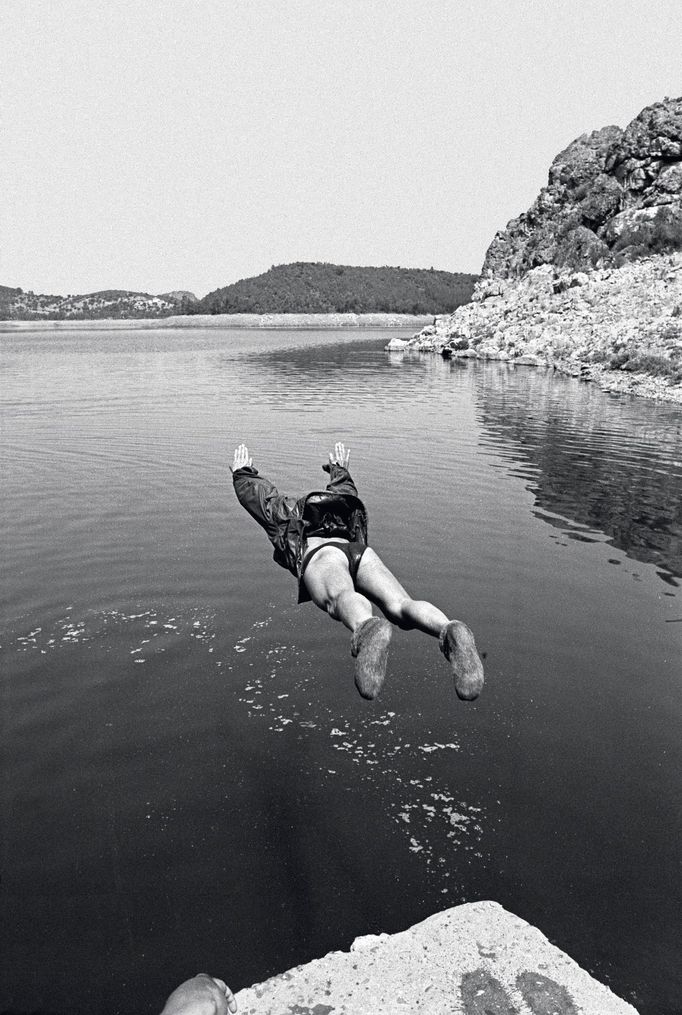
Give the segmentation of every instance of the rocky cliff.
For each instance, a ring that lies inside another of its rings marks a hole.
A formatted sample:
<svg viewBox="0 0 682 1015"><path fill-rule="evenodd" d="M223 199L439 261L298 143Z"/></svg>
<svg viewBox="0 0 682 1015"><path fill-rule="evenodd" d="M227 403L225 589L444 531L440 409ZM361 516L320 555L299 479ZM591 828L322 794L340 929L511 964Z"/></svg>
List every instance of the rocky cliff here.
<svg viewBox="0 0 682 1015"><path fill-rule="evenodd" d="M588 270L597 266L617 265L646 254L682 248L682 98L661 101L645 108L624 130L612 125L577 138L552 161L547 183L529 209L496 234L486 254L482 273L503 277L518 276L542 263L573 270Z"/></svg>
<svg viewBox="0 0 682 1015"><path fill-rule="evenodd" d="M471 303L423 330L410 344L417 349L441 352L444 356L504 359L513 364L546 366L598 382L603 387L682 403L682 99L667 99L644 109L624 130L609 126L576 139L552 162L548 183L530 209L497 233L486 254L482 276L474 289Z"/></svg>

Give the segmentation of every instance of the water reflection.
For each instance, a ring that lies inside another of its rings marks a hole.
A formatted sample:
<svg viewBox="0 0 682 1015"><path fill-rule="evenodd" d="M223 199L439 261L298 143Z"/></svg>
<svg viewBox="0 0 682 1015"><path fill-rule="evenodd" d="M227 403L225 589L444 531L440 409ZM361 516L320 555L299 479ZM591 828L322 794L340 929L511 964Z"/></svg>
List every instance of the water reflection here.
<svg viewBox="0 0 682 1015"><path fill-rule="evenodd" d="M235 988L343 946L362 933L399 930L452 903L492 897L532 922L649 1015L680 994L679 960L673 944L679 920L679 653L679 590L662 599L650 568L635 582L608 562L603 545L582 546L558 534L655 555L661 576L679 576L680 411L606 396L598 390L534 371L384 353L387 335L189 332L9 338L4 349L1 541L5 542L0 649L7 776L0 786L0 808L8 815L3 876L3 1007L81 1012L99 1010L133 1014L186 967L226 969ZM365 708L355 694L347 633L312 607L297 607L291 577L272 565L269 543L234 500L225 461L242 438L265 473L290 493L324 482L323 453L341 435L353 449L353 473L370 511L371 540L413 592L463 611L486 649L489 683L479 704L460 708L436 644L414 633L396 632L389 679L379 702Z"/></svg>
<svg viewBox="0 0 682 1015"><path fill-rule="evenodd" d="M515 472L527 479L527 487L534 495L534 514L572 539L589 541L589 531L606 534L608 543L625 552L631 559L658 566L660 578L676 586L682 573L682 410L673 406L658 405L621 396L605 397L601 391L571 379L554 377L548 372L516 369L513 384L500 384L500 374L510 372L508 367L493 365L480 373L477 389L478 417L484 429L483 442L488 451L506 456Z"/></svg>

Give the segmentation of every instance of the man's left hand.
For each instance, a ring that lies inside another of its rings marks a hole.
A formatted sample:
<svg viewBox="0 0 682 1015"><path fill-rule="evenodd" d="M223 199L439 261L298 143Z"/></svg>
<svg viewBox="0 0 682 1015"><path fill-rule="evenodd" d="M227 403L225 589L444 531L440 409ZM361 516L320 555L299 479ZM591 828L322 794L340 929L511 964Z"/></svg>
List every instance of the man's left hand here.
<svg viewBox="0 0 682 1015"><path fill-rule="evenodd" d="M337 464L347 469L350 455L350 449L346 450L344 444L341 442L337 442L333 453L329 452L329 460L330 464Z"/></svg>

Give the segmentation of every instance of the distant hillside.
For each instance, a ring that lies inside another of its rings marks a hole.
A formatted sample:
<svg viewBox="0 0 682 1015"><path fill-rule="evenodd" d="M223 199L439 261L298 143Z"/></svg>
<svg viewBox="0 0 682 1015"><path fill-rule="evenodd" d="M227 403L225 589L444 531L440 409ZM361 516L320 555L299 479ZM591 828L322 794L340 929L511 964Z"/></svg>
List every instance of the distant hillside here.
<svg viewBox="0 0 682 1015"><path fill-rule="evenodd" d="M245 279L210 293L196 304L189 312L219 314L246 313L388 313L427 314L448 313L469 301L477 276L431 269L412 269L396 267L357 267L314 262L297 262L273 267L262 275Z"/></svg>
<svg viewBox="0 0 682 1015"><path fill-rule="evenodd" d="M0 320L65 320L158 318L186 312L197 302L195 294L184 291L157 296L149 294L124 290L108 290L87 294L62 296L58 295L36 294L31 291L25 292L20 288L0 287Z"/></svg>
<svg viewBox="0 0 682 1015"><path fill-rule="evenodd" d="M160 298L176 302L178 304L186 303L191 305L197 303L198 299L193 292L185 290L176 290L166 293L160 294Z"/></svg>
<svg viewBox="0 0 682 1015"><path fill-rule="evenodd" d="M448 313L469 302L477 276L431 269L411 269L396 267L358 267L319 263L296 262L273 267L262 275L245 279L210 293L200 300L190 291L178 290L159 295L123 290L108 290L79 295L46 295L0 285L0 320L71 320L160 318L181 314L353 313L358 314L386 313L420 315Z"/></svg>

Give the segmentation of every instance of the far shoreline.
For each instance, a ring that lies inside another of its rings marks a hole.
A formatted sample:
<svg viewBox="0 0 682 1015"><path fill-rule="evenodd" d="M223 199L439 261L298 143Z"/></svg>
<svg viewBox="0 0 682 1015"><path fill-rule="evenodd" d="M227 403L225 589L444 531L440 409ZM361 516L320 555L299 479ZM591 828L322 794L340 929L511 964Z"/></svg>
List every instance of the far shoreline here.
<svg viewBox="0 0 682 1015"><path fill-rule="evenodd" d="M177 315L161 318L125 318L37 320L0 320L0 333L84 331L112 331L207 328L226 329L281 329L310 330L362 328L412 328L418 330L434 321L436 314L416 315L389 313L363 314L330 313L326 314L272 314Z"/></svg>

